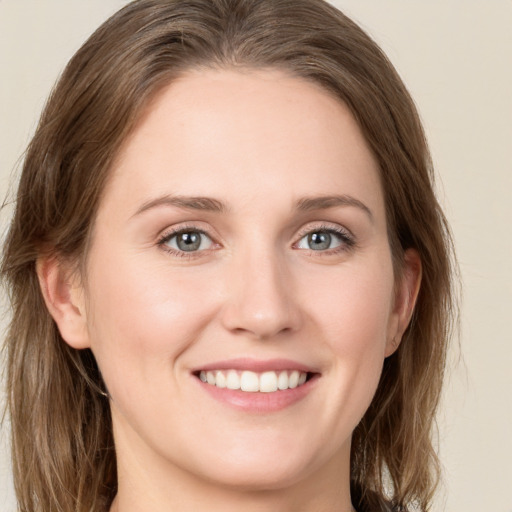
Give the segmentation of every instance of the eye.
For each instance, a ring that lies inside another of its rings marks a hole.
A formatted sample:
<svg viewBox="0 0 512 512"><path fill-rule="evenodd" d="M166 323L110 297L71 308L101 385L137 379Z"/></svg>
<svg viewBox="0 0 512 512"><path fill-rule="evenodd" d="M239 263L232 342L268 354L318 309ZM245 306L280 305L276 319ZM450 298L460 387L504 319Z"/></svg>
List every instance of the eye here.
<svg viewBox="0 0 512 512"><path fill-rule="evenodd" d="M295 246L299 249L303 249L317 251L326 251L347 248L353 246L354 242L351 236L347 233L341 230L337 230L332 228L323 228L311 231L301 238Z"/></svg>
<svg viewBox="0 0 512 512"><path fill-rule="evenodd" d="M213 245L212 239L205 233L203 231L191 229L187 229L165 235L163 239L158 243L166 248L165 249L180 253L185 252L195 252L210 249Z"/></svg>

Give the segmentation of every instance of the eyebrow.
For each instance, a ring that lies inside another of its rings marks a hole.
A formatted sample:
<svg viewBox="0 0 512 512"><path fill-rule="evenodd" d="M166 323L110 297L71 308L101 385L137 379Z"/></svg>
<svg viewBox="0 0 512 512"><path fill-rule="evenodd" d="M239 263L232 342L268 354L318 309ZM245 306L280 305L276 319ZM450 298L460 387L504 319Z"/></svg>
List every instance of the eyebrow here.
<svg viewBox="0 0 512 512"><path fill-rule="evenodd" d="M138 215L146 211L157 207L166 206L176 207L189 210L204 211L216 213L226 213L229 209L225 203L219 200L210 197L196 196L165 195L146 202L138 209L134 216ZM331 208L348 206L355 207L365 212L373 223L374 218L371 210L361 201L349 195L330 195L326 196L303 197L298 200L295 205L295 209L301 212L306 212Z"/></svg>
<svg viewBox="0 0 512 512"><path fill-rule="evenodd" d="M207 197L195 196L165 195L146 202L137 210L134 216L138 215L148 210L162 206L171 206L191 210L205 211L219 213L225 213L228 209L224 203L216 199Z"/></svg>
<svg viewBox="0 0 512 512"><path fill-rule="evenodd" d="M359 200L349 195L331 195L327 196L306 197L298 200L296 206L297 210L304 212L315 210L327 209L340 206L350 206L358 208L364 211L373 223L374 218L373 214L369 207Z"/></svg>

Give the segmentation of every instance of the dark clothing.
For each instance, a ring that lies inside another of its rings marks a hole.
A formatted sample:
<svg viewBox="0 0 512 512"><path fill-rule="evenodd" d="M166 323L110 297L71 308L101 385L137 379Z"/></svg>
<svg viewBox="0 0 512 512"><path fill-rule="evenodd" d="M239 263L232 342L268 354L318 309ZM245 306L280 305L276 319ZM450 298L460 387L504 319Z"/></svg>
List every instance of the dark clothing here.
<svg viewBox="0 0 512 512"><path fill-rule="evenodd" d="M395 507L377 494L371 491L362 492L360 489L353 485L351 488L351 495L353 504L357 512L401 512L402 509Z"/></svg>

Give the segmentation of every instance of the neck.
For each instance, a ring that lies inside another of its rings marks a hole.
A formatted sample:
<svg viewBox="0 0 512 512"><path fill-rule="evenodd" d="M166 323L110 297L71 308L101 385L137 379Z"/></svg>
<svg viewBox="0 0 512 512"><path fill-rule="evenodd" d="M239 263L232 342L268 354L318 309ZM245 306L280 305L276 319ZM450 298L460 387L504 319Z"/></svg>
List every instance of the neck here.
<svg viewBox="0 0 512 512"><path fill-rule="evenodd" d="M114 421L114 435L116 443L118 482L118 494L109 512L158 512L207 510L211 512L266 512L273 510L288 512L351 512L350 485L350 440L346 443L328 460L313 460L300 469L280 474L272 469L270 460L269 474L281 476L265 480L265 475L247 472L247 478L241 478L235 483L221 472L216 479L214 468L209 468L205 475L194 460L190 461L179 459L173 462L149 447L131 428L117 428ZM232 475L244 475L245 464L240 460L239 469Z"/></svg>
<svg viewBox="0 0 512 512"><path fill-rule="evenodd" d="M309 512L313 510L320 512L356 512L351 503L340 505L337 500L330 501L324 496L314 499L310 498L300 503L296 500L291 500L265 492L255 493L243 493L220 496L218 492L211 495L206 501L196 496L190 496L190 499L184 501L175 497L167 501L166 505L156 508L152 508L158 500L150 498L146 493L143 503L138 503L138 500L133 500L133 493L128 494L121 492L116 497L109 512L146 512L150 502L152 511L161 510L166 512L173 510L188 511L206 509L212 512L238 512L242 510L250 512L268 512L268 510L278 510L282 512Z"/></svg>
<svg viewBox="0 0 512 512"><path fill-rule="evenodd" d="M289 500L279 498L248 493L244 496L224 498L217 502L214 496L205 501L194 497L184 504L182 500L174 498L162 507L152 508L157 500L145 495L143 504L132 500L125 494L121 493L117 495L111 507L109 512L147 512L148 503L151 503L151 510L169 512L170 510L193 511L204 508L212 512L238 512L242 510L250 512L268 512L268 510L278 510L282 512L323 512L357 512L350 503L346 505L340 505L336 502L329 502L325 498L313 500L309 499L305 502L292 504Z"/></svg>
<svg viewBox="0 0 512 512"><path fill-rule="evenodd" d="M172 510L186 511L207 510L211 512L267 512L272 509L287 512L354 512L350 498L349 463L341 459L334 459L320 469L311 473L296 481L281 485L279 488L234 487L203 479L181 468L155 462L138 464L142 461L127 457L118 461L118 494L109 512L168 512Z"/></svg>

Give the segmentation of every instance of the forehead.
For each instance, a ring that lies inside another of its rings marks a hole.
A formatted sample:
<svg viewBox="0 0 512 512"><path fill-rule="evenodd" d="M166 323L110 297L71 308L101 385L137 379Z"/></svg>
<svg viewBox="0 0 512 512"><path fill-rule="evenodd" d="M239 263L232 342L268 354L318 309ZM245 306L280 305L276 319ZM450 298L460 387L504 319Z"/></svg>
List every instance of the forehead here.
<svg viewBox="0 0 512 512"><path fill-rule="evenodd" d="M152 196L158 189L161 193L221 197L235 192L238 199L250 201L261 192L269 201L285 191L292 201L305 194L358 193L365 199L382 203L378 166L354 118L346 105L318 85L276 70L223 70L203 69L188 72L156 95L132 134L122 147L110 181L110 187L128 197Z"/></svg>

